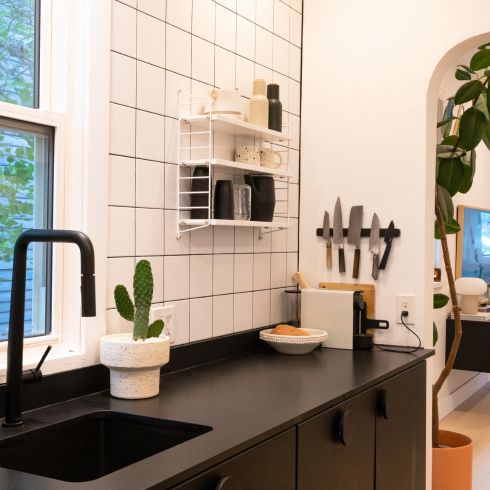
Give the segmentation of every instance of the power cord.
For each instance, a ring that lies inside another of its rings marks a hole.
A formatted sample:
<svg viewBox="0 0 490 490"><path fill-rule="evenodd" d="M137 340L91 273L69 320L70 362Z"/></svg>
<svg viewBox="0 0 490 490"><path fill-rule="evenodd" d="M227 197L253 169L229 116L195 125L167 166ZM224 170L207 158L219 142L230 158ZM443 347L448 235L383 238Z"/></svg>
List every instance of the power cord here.
<svg viewBox="0 0 490 490"><path fill-rule="evenodd" d="M405 323L404 318L409 315L408 311L404 310L401 313L400 320L404 327L415 336L418 340L418 346L413 348L409 350L394 349L383 347L378 344L374 344L378 349L391 352L402 353L412 353L416 352L421 349L422 342L420 338L414 330L413 330Z"/></svg>

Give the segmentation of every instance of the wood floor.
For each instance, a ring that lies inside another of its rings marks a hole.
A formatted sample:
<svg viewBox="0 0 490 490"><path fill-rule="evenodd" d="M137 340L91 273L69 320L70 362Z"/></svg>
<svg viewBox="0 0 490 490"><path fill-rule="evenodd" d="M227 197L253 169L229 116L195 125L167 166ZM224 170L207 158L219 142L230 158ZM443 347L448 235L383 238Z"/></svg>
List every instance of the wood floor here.
<svg viewBox="0 0 490 490"><path fill-rule="evenodd" d="M450 430L463 433L472 438L474 445L473 472L473 490L490 490L490 383L488 383L443 420L440 425L442 429Z"/></svg>

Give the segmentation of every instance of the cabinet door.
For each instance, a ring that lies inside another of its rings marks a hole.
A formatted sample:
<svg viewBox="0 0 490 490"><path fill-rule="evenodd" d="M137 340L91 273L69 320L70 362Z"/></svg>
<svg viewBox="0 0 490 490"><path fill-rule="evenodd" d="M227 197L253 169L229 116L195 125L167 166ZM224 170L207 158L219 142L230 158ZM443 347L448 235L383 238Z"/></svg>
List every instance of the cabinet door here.
<svg viewBox="0 0 490 490"><path fill-rule="evenodd" d="M372 389L340 404L299 425L298 430L298 490L374 490L375 419L374 412L375 408Z"/></svg>
<svg viewBox="0 0 490 490"><path fill-rule="evenodd" d="M381 384L376 388L377 404L376 431L376 490L425 490L426 424L426 373L425 362L415 367Z"/></svg>
<svg viewBox="0 0 490 490"><path fill-rule="evenodd" d="M244 452L192 479L174 488L180 490L270 490L274 489L281 490L295 490L296 456L296 429L293 428L275 437Z"/></svg>

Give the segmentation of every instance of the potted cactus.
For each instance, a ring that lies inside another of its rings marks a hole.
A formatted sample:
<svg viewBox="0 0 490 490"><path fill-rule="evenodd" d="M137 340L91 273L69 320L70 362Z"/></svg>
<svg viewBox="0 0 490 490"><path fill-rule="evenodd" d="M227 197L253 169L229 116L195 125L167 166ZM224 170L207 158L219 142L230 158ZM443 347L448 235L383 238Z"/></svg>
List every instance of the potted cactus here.
<svg viewBox="0 0 490 490"><path fill-rule="evenodd" d="M126 334L117 334L102 336L100 345L101 363L110 369L110 394L118 398L131 399L149 398L159 394L160 367L169 361L170 340L168 336L162 336L164 325L163 320L157 320L149 325L149 316L153 292L153 278L150 263L146 260L141 260L136 264L133 280L133 287L134 303L124 285L115 286L114 294L117 310L124 319L133 322L133 332Z"/></svg>

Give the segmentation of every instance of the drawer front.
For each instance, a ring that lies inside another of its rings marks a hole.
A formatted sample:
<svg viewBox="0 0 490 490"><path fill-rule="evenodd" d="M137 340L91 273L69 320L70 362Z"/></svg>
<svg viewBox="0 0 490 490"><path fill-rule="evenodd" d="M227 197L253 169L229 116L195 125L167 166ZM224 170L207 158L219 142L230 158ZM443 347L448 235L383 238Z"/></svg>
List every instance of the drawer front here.
<svg viewBox="0 0 490 490"><path fill-rule="evenodd" d="M293 428L236 456L196 477L174 488L180 490L295 490L296 460L296 429Z"/></svg>
<svg viewBox="0 0 490 490"><path fill-rule="evenodd" d="M298 428L298 490L372 490L374 486L375 422L375 406L373 392L370 390L336 406L301 424Z"/></svg>
<svg viewBox="0 0 490 490"><path fill-rule="evenodd" d="M376 490L425 490L426 444L426 367L423 363L381 384L376 388L377 404L376 431Z"/></svg>

